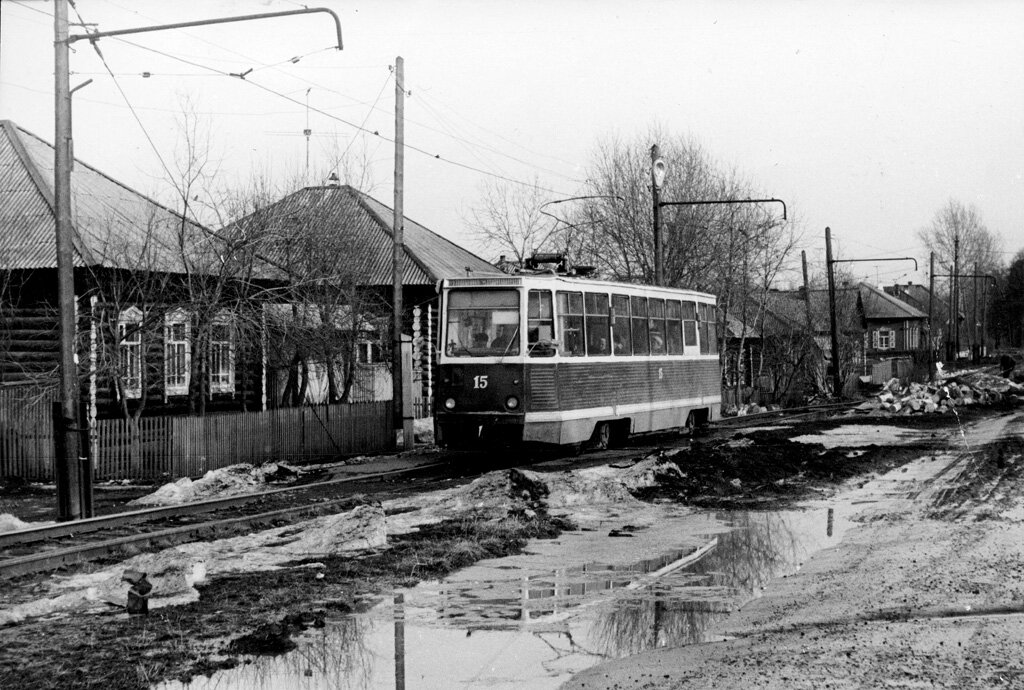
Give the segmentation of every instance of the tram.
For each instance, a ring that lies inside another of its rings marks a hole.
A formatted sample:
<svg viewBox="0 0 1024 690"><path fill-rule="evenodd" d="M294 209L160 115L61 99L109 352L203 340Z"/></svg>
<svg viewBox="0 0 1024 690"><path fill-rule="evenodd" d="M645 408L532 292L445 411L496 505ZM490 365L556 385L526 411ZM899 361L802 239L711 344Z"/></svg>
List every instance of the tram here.
<svg viewBox="0 0 1024 690"><path fill-rule="evenodd" d="M610 282L550 272L546 273L444 279L440 285L442 322L435 404L435 428L438 444L450 447L485 447L531 442L562 445L588 443L601 449L622 441L631 434L698 426L719 418L721 409L721 374L717 346L715 296L695 291Z"/></svg>

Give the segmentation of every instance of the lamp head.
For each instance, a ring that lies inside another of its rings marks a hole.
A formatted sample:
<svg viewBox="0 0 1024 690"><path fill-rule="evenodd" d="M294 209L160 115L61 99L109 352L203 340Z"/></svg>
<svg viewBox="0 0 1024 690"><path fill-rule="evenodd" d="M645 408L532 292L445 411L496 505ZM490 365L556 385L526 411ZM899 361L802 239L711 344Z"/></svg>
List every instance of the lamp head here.
<svg viewBox="0 0 1024 690"><path fill-rule="evenodd" d="M659 189L662 187L666 173L666 165L663 159L659 158L652 162L652 180L655 187Z"/></svg>

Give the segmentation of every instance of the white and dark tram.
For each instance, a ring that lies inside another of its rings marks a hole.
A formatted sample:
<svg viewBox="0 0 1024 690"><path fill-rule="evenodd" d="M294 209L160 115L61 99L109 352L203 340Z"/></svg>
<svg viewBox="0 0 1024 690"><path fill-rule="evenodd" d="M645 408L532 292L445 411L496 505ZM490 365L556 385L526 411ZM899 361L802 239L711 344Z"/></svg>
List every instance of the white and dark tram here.
<svg viewBox="0 0 1024 690"><path fill-rule="evenodd" d="M718 419L721 408L721 373L717 347L715 296L694 291L602 281L549 273L448 279L441 282L441 344L435 402L437 442L448 447L486 447L523 442L574 444L588 441L603 448L636 433L697 426Z"/></svg>

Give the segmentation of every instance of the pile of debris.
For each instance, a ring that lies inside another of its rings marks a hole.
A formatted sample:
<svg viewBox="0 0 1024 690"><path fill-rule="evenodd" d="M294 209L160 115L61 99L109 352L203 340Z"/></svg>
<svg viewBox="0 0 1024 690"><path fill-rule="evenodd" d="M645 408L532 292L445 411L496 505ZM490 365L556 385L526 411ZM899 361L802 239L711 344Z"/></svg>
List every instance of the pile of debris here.
<svg viewBox="0 0 1024 690"><path fill-rule="evenodd" d="M890 379L878 394L857 406L854 411L908 415L918 413L945 413L956 407L979 404L989 404L1001 401L1007 396L1024 394L1024 387L1006 378L976 370L970 370L925 384L916 383L902 384L898 378Z"/></svg>

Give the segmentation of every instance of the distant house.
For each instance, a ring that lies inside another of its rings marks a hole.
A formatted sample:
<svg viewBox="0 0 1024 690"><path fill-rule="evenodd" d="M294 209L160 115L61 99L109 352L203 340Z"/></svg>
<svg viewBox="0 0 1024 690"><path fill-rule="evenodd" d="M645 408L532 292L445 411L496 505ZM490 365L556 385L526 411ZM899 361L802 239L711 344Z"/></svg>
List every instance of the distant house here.
<svg viewBox="0 0 1024 690"><path fill-rule="evenodd" d="M860 283L859 288L867 331L866 336L866 354L869 359L881 359L899 356L909 356L926 348L926 341L924 335L927 329L927 314L907 302L897 298L885 291L874 287L866 283Z"/></svg>
<svg viewBox="0 0 1024 690"><path fill-rule="evenodd" d="M926 286L909 282L905 285L897 284L883 288L886 293L908 304L927 316L931 313L931 347L936 352L942 352L946 342L951 341L954 330L951 324L951 315L949 302L936 295L931 294ZM957 315L958 321L963 321L964 316L962 312Z"/></svg>

